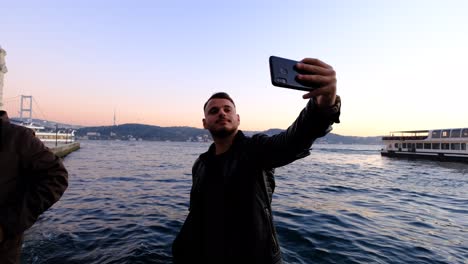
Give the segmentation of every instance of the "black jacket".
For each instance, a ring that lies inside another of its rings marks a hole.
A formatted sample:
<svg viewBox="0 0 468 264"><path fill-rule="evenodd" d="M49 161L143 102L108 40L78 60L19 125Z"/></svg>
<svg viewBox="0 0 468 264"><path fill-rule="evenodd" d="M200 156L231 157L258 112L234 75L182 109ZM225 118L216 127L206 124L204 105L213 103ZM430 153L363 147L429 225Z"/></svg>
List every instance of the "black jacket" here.
<svg viewBox="0 0 468 264"><path fill-rule="evenodd" d="M16 263L19 256L23 232L32 226L40 215L58 201L68 186L68 173L60 159L55 155L36 137L31 129L10 123L6 111L0 111L0 225L4 232L5 239L0 245L0 263Z"/></svg>
<svg viewBox="0 0 468 264"><path fill-rule="evenodd" d="M274 168L282 166L309 155L309 149L316 138L326 135L330 131L332 122L338 122L340 102L338 98L337 106L329 111L319 111L311 99L307 105L293 124L285 131L277 135L269 136L262 134L257 134L252 137L246 137L240 130L237 134L231 147L226 153L222 171L224 179L222 194L223 208L218 208L224 215L224 239L223 252L213 252L214 255L222 255L222 259L216 262L221 263L250 263L263 264L282 263L280 249L273 221L271 207L272 195L275 189ZM208 151L200 156L195 163L192 171L193 183L190 195L190 212L183 226L173 244L173 251L174 263L209 263L211 259L204 256L202 252L208 252L203 247L202 239L207 231L203 229L202 220L204 207L202 200L206 179L212 166L213 168L214 144Z"/></svg>

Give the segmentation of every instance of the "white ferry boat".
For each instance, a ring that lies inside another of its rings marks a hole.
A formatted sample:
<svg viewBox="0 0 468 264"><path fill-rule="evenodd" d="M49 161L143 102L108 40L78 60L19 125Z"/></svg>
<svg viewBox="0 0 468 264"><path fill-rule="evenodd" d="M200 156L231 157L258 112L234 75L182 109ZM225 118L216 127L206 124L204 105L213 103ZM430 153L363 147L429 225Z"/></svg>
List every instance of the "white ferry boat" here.
<svg viewBox="0 0 468 264"><path fill-rule="evenodd" d="M58 131L57 133L53 132L36 132L36 137L38 137L41 141L46 142L56 142L60 144L67 144L75 142L75 137L74 133L75 131L68 132L64 131Z"/></svg>
<svg viewBox="0 0 468 264"><path fill-rule="evenodd" d="M34 126L30 125L32 126L26 126L34 130L35 132L36 137L38 138L45 143L51 143L66 144L73 143L75 140L75 130L65 130L61 129L56 131L47 130L43 127Z"/></svg>
<svg viewBox="0 0 468 264"><path fill-rule="evenodd" d="M468 152L467 148L468 142L468 128L458 128L454 129L427 130L399 131L391 132L389 136L382 137L385 146L381 151L381 156L393 157L416 158L422 158L441 161L451 161L464 162L468 163Z"/></svg>
<svg viewBox="0 0 468 264"><path fill-rule="evenodd" d="M32 129L34 132L36 137L40 139L44 144L47 147L56 155L61 158L63 158L72 152L77 150L81 147L79 141L75 141L75 130L69 129L47 128L30 123L14 122L17 124Z"/></svg>
<svg viewBox="0 0 468 264"><path fill-rule="evenodd" d="M48 129L42 126L38 126L31 123L26 123L16 122L12 121L15 123L31 129L33 130L37 138L38 138L43 142L47 144L48 143L67 144L75 142L75 130L69 129L56 129L50 128Z"/></svg>

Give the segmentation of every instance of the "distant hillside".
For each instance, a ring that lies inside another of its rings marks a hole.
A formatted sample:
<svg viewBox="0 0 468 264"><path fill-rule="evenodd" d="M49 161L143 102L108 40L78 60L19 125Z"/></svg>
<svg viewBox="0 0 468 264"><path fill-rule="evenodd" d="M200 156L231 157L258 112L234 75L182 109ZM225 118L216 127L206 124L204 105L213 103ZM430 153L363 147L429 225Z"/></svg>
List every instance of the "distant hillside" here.
<svg viewBox="0 0 468 264"><path fill-rule="evenodd" d="M191 127L164 127L139 124L122 124L124 125L112 126L86 127L78 129L76 135L81 138L100 139L119 139L123 140L134 139L139 139L153 141L210 141L211 137L208 131L203 129ZM381 144L381 137L365 137L345 136L329 133L328 135L317 140L316 143L329 144ZM281 132L283 129L268 129L270 130L259 132L269 135L273 135ZM244 131L246 135L251 136L259 131Z"/></svg>
<svg viewBox="0 0 468 264"><path fill-rule="evenodd" d="M340 144L351 144L378 145L382 144L381 136L371 137L367 137L345 136L339 135L337 134L329 133L328 135L316 141L319 143L323 143Z"/></svg>
<svg viewBox="0 0 468 264"><path fill-rule="evenodd" d="M115 138L122 139L133 138L154 141L182 141L195 140L199 137L206 138L210 135L206 130L190 127L165 127L137 124L122 124L124 125L112 126L88 127L78 129L76 135L82 137L86 136L89 132L94 133L100 133L99 139L110 139Z"/></svg>
<svg viewBox="0 0 468 264"><path fill-rule="evenodd" d="M332 133L328 133L325 137L317 139L316 143L327 144L363 144L367 145L372 144L372 145L377 144L382 144L381 138L383 138L381 136L371 137L366 137L348 136L344 136ZM269 130L262 132L268 135L273 135L279 133L284 130L280 129L269 129Z"/></svg>

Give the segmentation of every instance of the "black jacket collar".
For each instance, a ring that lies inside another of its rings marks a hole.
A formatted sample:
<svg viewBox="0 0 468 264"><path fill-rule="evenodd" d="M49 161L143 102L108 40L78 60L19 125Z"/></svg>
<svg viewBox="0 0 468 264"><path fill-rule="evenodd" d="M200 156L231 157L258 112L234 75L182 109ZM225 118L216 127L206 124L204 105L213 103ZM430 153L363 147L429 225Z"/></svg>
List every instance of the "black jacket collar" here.
<svg viewBox="0 0 468 264"><path fill-rule="evenodd" d="M232 149L236 149L240 142L246 137L242 131L240 130L238 130L233 142L233 143L228 151L231 151ZM212 143L209 148L208 151L200 155L200 159L205 160L209 159L208 158L213 156L215 152L215 145L216 144Z"/></svg>

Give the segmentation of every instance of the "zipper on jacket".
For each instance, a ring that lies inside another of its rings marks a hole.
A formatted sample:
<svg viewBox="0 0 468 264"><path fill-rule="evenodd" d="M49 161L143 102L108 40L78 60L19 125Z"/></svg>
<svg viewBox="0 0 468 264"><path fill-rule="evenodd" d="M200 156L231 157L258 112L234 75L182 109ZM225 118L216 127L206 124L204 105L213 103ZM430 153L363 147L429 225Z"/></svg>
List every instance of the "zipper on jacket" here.
<svg viewBox="0 0 468 264"><path fill-rule="evenodd" d="M3 141L2 130L3 122L1 118L0 120L0 151L4 150L3 149L3 143L2 145Z"/></svg>
<svg viewBox="0 0 468 264"><path fill-rule="evenodd" d="M273 224L271 214L269 208L264 208L264 210L266 214L268 222L270 228L270 232L272 240L274 247L274 253L276 253L279 249L278 243L276 239L276 233Z"/></svg>

